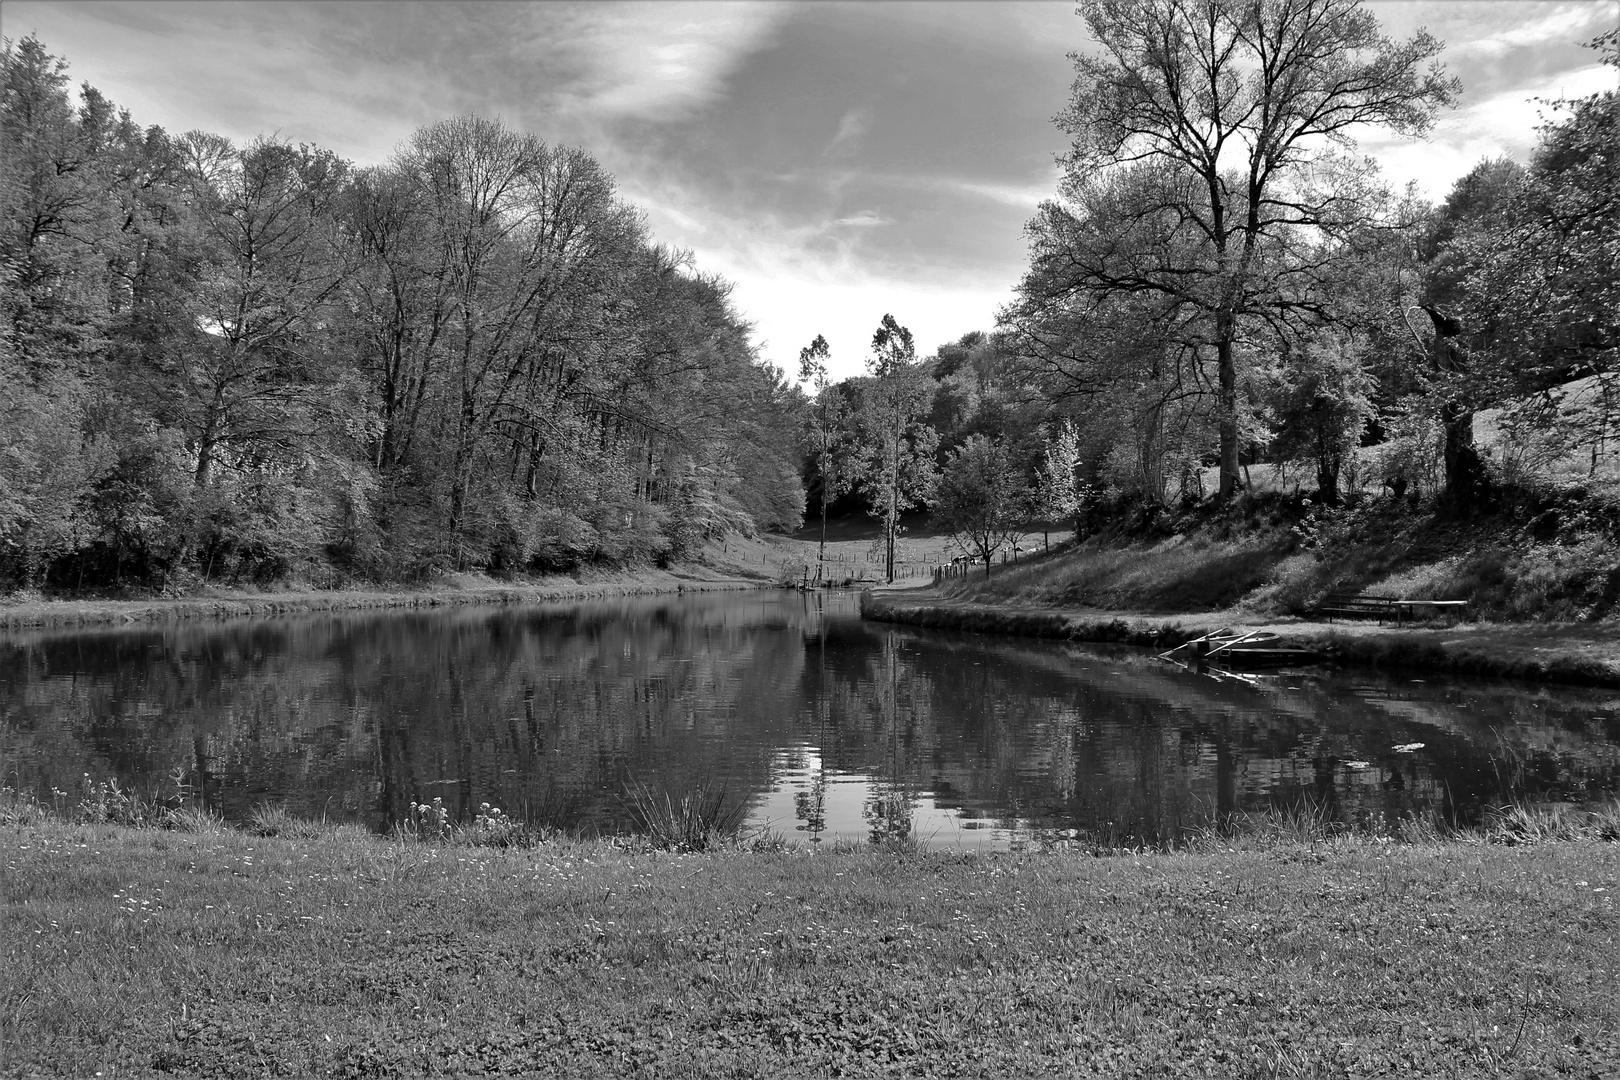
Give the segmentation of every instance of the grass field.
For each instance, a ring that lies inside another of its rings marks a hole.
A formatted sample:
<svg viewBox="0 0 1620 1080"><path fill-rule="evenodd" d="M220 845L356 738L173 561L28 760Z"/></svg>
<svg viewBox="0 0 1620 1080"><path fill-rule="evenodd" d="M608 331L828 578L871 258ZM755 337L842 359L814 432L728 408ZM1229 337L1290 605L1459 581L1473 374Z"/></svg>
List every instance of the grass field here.
<svg viewBox="0 0 1620 1080"><path fill-rule="evenodd" d="M819 853L777 849L678 854L605 843L502 848L391 841L340 829L291 840L223 831L193 819L191 832L43 822L0 826L0 1074L7 1076L858 1076L1609 1077L1620 1067L1620 941L1616 940L1620 845L1594 842L1417 844L1285 834L1208 843L1201 853L1094 856L1061 850L994 856L870 849Z"/></svg>

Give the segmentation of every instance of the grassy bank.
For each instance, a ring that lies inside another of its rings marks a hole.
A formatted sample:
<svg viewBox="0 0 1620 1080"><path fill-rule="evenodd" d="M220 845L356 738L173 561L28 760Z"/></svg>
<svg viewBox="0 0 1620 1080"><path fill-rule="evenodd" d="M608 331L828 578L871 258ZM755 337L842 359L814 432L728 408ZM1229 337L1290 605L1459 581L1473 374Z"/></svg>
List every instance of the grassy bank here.
<svg viewBox="0 0 1620 1080"><path fill-rule="evenodd" d="M989 603L970 600L935 588L863 593L861 609L864 618L927 627L1104 643L1119 643L1166 649L1221 627L1234 626L1277 634L1276 645L1317 650L1326 662L1457 675L1508 677L1587 686L1620 687L1620 626L1613 624L1524 624L1470 623L1397 629L1366 621L1329 623L1297 618L1268 616L1241 609L1173 615L1054 608L1013 601Z"/></svg>
<svg viewBox="0 0 1620 1080"><path fill-rule="evenodd" d="M338 828L295 839L230 832L193 818L190 832L43 821L0 826L0 1074L8 1076L358 1076L479 1075L658 1076L1609 1076L1620 1066L1620 957L1614 895L1620 884L1620 845L1588 842L1403 844L1371 839L1211 839L1203 852L1095 857L1060 851L993 856L897 851L741 850L679 855L626 844L557 842L514 848L390 841Z"/></svg>
<svg viewBox="0 0 1620 1080"><path fill-rule="evenodd" d="M801 546L769 537L750 539L735 536L709 545L701 561L665 569L646 567L586 569L573 574L522 580L499 580L476 574L451 574L414 587L368 586L322 589L291 585L269 590L200 586L195 593L181 596L77 599L0 596L0 629L81 626L226 619L334 611L535 603L689 591L747 588L773 584L783 577L782 561L799 556Z"/></svg>
<svg viewBox="0 0 1620 1080"><path fill-rule="evenodd" d="M1369 499L1353 508L1323 509L1304 497L1243 496L1227 507L1205 504L1174 512L1163 510L1144 519L1115 520L1079 543L1014 565L997 565L988 579L980 572L948 582L950 595L975 601L1155 613L1238 611L1262 617L1307 616L1330 593L1360 592L1417 599L1467 600L1469 618L1496 622L1593 623L1620 617L1620 509L1572 497L1549 503L1529 499L1466 518L1443 517L1429 507L1388 499Z"/></svg>
<svg viewBox="0 0 1620 1080"><path fill-rule="evenodd" d="M507 583L461 577L410 590L297 590L263 593L211 590L209 595L140 600L32 600L0 605L0 629L213 620L320 612L531 603L630 596L675 591L758 587L762 582L716 576L707 578L653 571L603 575L599 580L567 578L521 583Z"/></svg>

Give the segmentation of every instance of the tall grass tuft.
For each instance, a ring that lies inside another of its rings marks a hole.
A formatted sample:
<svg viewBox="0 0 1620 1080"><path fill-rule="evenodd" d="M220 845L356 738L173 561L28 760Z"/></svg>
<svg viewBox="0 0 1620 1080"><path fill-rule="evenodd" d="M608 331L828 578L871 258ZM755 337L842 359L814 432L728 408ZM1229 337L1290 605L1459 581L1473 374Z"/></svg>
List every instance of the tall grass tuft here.
<svg viewBox="0 0 1620 1080"><path fill-rule="evenodd" d="M1290 804L1270 806L1263 811L1225 815L1195 831L1188 837L1187 846L1194 850L1230 847L1235 843L1260 848L1305 846L1311 848L1353 833L1353 827L1335 819L1325 806L1304 799Z"/></svg>
<svg viewBox="0 0 1620 1080"><path fill-rule="evenodd" d="M166 827L176 831L194 834L214 836L224 834L229 828L222 817L203 808L192 806L183 806L167 812L161 823Z"/></svg>
<svg viewBox="0 0 1620 1080"><path fill-rule="evenodd" d="M252 808L245 826L247 832L260 837L282 837L294 839L313 839L328 831L322 823L296 817L279 805L263 802Z"/></svg>
<svg viewBox="0 0 1620 1080"><path fill-rule="evenodd" d="M1521 805L1503 806L1492 811L1477 832L1485 842L1508 845L1522 845L1546 842L1599 840L1609 842L1620 841L1620 800L1579 809L1556 806L1540 808Z"/></svg>
<svg viewBox="0 0 1620 1080"><path fill-rule="evenodd" d="M39 824L56 816L50 806L39 801L31 792L21 791L7 785L0 787L0 825L26 826Z"/></svg>
<svg viewBox="0 0 1620 1080"><path fill-rule="evenodd" d="M703 781L676 797L667 791L657 792L637 780L628 786L626 794L633 814L651 844L661 849L685 852L705 851L736 841L749 809L745 799L729 798L726 786L714 787Z"/></svg>

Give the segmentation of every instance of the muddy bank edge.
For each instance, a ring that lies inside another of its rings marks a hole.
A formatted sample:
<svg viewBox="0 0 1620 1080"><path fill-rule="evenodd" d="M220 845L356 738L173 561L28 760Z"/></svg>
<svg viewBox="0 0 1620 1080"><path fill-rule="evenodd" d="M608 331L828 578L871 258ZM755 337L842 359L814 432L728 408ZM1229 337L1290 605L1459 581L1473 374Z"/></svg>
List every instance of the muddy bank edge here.
<svg viewBox="0 0 1620 1080"><path fill-rule="evenodd" d="M275 616L309 613L486 605L509 605L694 592L745 590L773 587L766 581L739 579L678 579L672 576L666 579L555 583L467 588L448 587L406 591L319 591L124 601L39 601L0 606L0 630L146 624Z"/></svg>
<svg viewBox="0 0 1620 1080"><path fill-rule="evenodd" d="M1571 685L1620 688L1620 649L1587 639L1565 646L1538 637L1539 628L1527 625L1508 631L1462 627L1410 629L1348 630L1322 623L1277 623L1242 619L1229 612L1163 616L1110 612L1070 612L1041 608L1004 607L867 590L861 597L861 616L869 620L925 627L1095 643L1111 643L1168 649L1223 626L1241 624L1246 628L1276 632L1276 645L1320 650L1326 663L1474 676L1506 677Z"/></svg>

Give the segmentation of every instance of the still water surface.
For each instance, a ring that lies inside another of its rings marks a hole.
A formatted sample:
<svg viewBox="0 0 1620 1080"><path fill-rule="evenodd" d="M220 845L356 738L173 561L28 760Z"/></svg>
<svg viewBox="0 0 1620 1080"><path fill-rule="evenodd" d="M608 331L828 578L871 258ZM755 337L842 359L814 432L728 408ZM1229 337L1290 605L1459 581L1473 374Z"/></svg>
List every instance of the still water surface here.
<svg viewBox="0 0 1620 1080"><path fill-rule="evenodd" d="M1489 804L1581 800L1620 792L1620 695L1600 691L1308 670L1237 682L1190 673L1136 651L919 630L860 621L853 594L745 592L536 607L312 616L198 626L0 635L0 782L49 797L53 788L76 795L86 774L153 792L180 778L211 808L235 820L268 801L302 816L359 821L382 831L406 816L410 802L439 798L464 817L486 801L516 817L590 835L634 831L628 785L679 793L700 784L749 802L750 821L804 841L910 835L934 846L1001 847L1061 836L1170 840L1227 813L1309 803L1342 820L1426 814L1471 821Z"/></svg>

